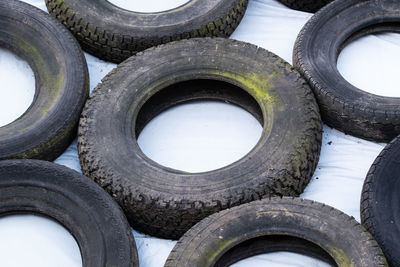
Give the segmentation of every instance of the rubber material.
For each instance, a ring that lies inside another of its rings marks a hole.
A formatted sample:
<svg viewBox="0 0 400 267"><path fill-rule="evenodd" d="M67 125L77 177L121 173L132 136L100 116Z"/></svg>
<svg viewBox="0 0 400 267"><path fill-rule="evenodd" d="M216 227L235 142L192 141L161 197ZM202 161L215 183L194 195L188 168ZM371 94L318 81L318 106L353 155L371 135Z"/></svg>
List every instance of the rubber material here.
<svg viewBox="0 0 400 267"><path fill-rule="evenodd" d="M189 266L196 267L209 267L213 266L226 267L239 260L255 255L254 251L248 249L248 255L242 254L238 259L233 252L239 247L253 243L257 244L261 240L271 239L271 243L263 242L267 252L280 251L292 251L312 256L318 251L322 253L320 257L333 266L344 267L356 266L358 267L387 266L385 258L377 243L367 231L351 217L333 208L323 204L297 198L271 198L246 204L216 213L198 223L183 236L177 243L167 259L165 267ZM286 240L286 246L279 247L273 240ZM290 239L296 240L291 244Z"/></svg>
<svg viewBox="0 0 400 267"><path fill-rule="evenodd" d="M180 41L153 48L127 60L112 71L94 91L87 103L80 121L78 144L81 165L85 174L93 179L109 192L122 206L132 226L136 229L156 236L176 239L198 221L215 212L270 195L299 195L308 183L318 162L321 140L321 123L317 106L309 86L292 67L274 54L253 45L232 40L203 38ZM253 150L240 160L224 168L204 173L189 173L163 167L146 157L140 149L136 140L144 126L155 116L170 107L185 102L205 99L225 101L241 106L255 116L263 126L262 137Z"/></svg>
<svg viewBox="0 0 400 267"><path fill-rule="evenodd" d="M33 102L29 108L23 115L13 122L0 128L0 159L19 158L28 158L43 159L51 161L58 157L67 147L75 137L80 114L89 91L89 82L87 64L78 43L63 25L41 10L25 3L13 0L0 2L0 46L13 52L28 62L34 73L36 82L36 89Z"/></svg>
<svg viewBox="0 0 400 267"><path fill-rule="evenodd" d="M84 50L104 60L119 63L138 52L154 46L178 40L199 37L229 37L243 18L249 0L193 0L177 8L162 12L154 13L139 13L122 9L105 0L46 0L47 8L52 15L62 21L74 34L81 44Z"/></svg>
<svg viewBox="0 0 400 267"><path fill-rule="evenodd" d="M389 262L390 266L400 266L400 253L398 247L400 240L400 216L399 212L400 194L400 179L399 181L400 171L399 165L400 159L400 137L396 137L391 143L387 145L374 162L369 171L363 186L361 202L361 217L363 225L370 231L382 248Z"/></svg>
<svg viewBox="0 0 400 267"><path fill-rule="evenodd" d="M34 160L8 160L0 162L0 216L5 216L16 213L35 214L51 218L63 225L74 237L78 244L82 255L82 266L89 267L109 266L122 267L134 267L139 266L137 252L134 239L127 221L121 209L113 199L93 181L74 171L62 166L49 162Z"/></svg>
<svg viewBox="0 0 400 267"><path fill-rule="evenodd" d="M345 45L355 39L368 34L387 31L400 32L400 6L398 0L337 0L321 10L310 19L301 31L297 39L294 50L293 59L295 67L301 72L309 83L315 94L320 107L323 120L330 126L336 128L345 133L366 139L382 142L389 142L400 133L400 98L394 98L375 95L361 90L352 85L343 78L337 68L337 59L340 52Z"/></svg>
<svg viewBox="0 0 400 267"><path fill-rule="evenodd" d="M314 13L316 12L323 7L333 1L334 0L277 0L290 8L297 10Z"/></svg>

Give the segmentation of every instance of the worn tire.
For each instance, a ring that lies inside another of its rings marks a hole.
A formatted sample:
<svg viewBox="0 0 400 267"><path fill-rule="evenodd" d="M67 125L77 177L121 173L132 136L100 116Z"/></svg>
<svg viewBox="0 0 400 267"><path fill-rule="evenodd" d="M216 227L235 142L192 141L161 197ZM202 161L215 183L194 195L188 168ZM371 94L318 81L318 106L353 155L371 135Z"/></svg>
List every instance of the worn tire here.
<svg viewBox="0 0 400 267"><path fill-rule="evenodd" d="M61 224L73 235L79 246L82 257L82 266L89 267L109 266L128 267L139 266L137 252L134 239L128 223L121 209L109 195L90 179L68 168L49 162L34 160L7 160L0 162L0 216L16 213L38 214L55 220Z"/></svg>
<svg viewBox="0 0 400 267"><path fill-rule="evenodd" d="M63 25L49 15L35 7L19 1L11 0L0 2L0 46L8 49L27 61L35 74L36 84L36 91L33 102L29 108L23 115L13 122L0 128L0 159L21 158L28 158L43 159L51 161L58 157L67 147L75 137L80 114L87 96L89 88L88 71L86 62L78 43Z"/></svg>
<svg viewBox="0 0 400 267"><path fill-rule="evenodd" d="M240 246L249 246L262 240L270 240L270 243L264 242L265 250L269 252L280 251L291 251L307 255L314 256L317 251L315 247L319 247L320 257L332 265L340 267L355 266L360 267L387 266L386 260L376 242L364 228L351 217L333 208L323 204L297 198L271 198L246 204L216 213L198 223L183 236L174 247L166 262L165 267L181 267L185 266L200 267L210 267L214 266L225 267L239 260L259 254L258 251L247 250L247 255L243 253L239 259L233 252ZM291 239L295 242L286 241L286 245L279 247L274 241L287 240Z"/></svg>
<svg viewBox="0 0 400 267"><path fill-rule="evenodd" d="M50 13L65 24L79 41L85 51L105 60L119 63L138 52L154 46L178 40L199 37L229 37L243 17L249 0L192 0L183 6L167 11L155 13L139 13L122 9L104 0L46 0L46 4Z"/></svg>
<svg viewBox="0 0 400 267"><path fill-rule="evenodd" d="M400 266L400 253L398 247L400 240L400 216L399 212L400 194L400 182L399 178L400 172L400 137L398 137L388 144L376 159L369 171L363 186L361 202L361 217L363 225L370 231L380 245L388 260L391 267Z"/></svg>
<svg viewBox="0 0 400 267"><path fill-rule="evenodd" d="M394 98L375 95L361 90L352 85L343 78L337 68L336 60L342 48L348 43L357 38L367 34L385 31L392 31L399 32L400 12L399 2L394 0L337 0L313 16L300 32L295 45L293 59L295 66L310 84L316 96L324 122L331 126L349 134L366 139L382 142L389 142L400 133L400 98Z"/></svg>
<svg viewBox="0 0 400 267"><path fill-rule="evenodd" d="M333 1L334 0L277 0L290 8L297 10L314 13L316 12L323 7Z"/></svg>
<svg viewBox="0 0 400 267"><path fill-rule="evenodd" d="M127 60L112 71L94 91L83 112L79 126L78 148L83 172L102 186L120 203L133 227L139 230L156 236L177 239L197 221L215 212L270 195L299 195L310 180L318 161L321 139L321 123L317 106L309 86L291 66L275 55L253 45L227 39L191 39L159 46ZM179 103L203 99L212 99L231 102L240 106L252 113L264 126L262 137L254 149L240 160L224 168L204 173L189 173L163 167L146 157L140 149L136 140L144 126L155 116L164 110Z"/></svg>

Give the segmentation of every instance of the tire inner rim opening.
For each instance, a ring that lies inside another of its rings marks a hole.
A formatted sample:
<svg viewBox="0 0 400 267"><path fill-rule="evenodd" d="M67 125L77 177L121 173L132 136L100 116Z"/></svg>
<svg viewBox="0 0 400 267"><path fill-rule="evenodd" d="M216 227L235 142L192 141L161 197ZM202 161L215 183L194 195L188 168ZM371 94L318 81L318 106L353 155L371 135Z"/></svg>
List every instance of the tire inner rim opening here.
<svg viewBox="0 0 400 267"><path fill-rule="evenodd" d="M2 263L6 266L41 266L45 267L56 266L82 267L82 259L79 247L75 239L62 225L51 219L37 215L20 214L22 215L11 215L0 218L0 233L2 237L0 244L0 248L2 252Z"/></svg>
<svg viewBox="0 0 400 267"><path fill-rule="evenodd" d="M139 146L144 154L151 159L164 166L183 171L195 173L209 171L221 168L235 162L243 157L255 147L262 134L263 117L261 109L255 99L242 89L226 82L210 80L192 80L174 84L160 91L151 97L141 108L136 120L135 130Z"/></svg>
<svg viewBox="0 0 400 267"><path fill-rule="evenodd" d="M154 0L140 1L118 0L109 0L107 1L119 7L130 11L144 13L153 13L166 11L174 9L179 7L191 1L192 0Z"/></svg>
<svg viewBox="0 0 400 267"><path fill-rule="evenodd" d="M267 262L271 261L271 264L279 261L278 257L282 259L282 253L285 253L287 258L293 265L297 265L300 258L305 264L300 266L338 267L335 261L329 254L316 244L306 240L292 236L270 235L249 239L235 246L222 255L220 259L217 261L216 266L221 267L242 267L257 264L257 259L260 259L263 266Z"/></svg>
<svg viewBox="0 0 400 267"><path fill-rule="evenodd" d="M31 105L33 101L35 93L35 79L34 74L28 63L13 53L6 49L0 47L0 84L1 82L0 91L0 127L4 126L13 122L25 113Z"/></svg>
<svg viewBox="0 0 400 267"><path fill-rule="evenodd" d="M400 33L385 32L374 34L369 34L345 43L338 57L337 66L340 74L350 83L361 90L377 95L389 97L400 97L400 91L398 87L400 83L400 77L398 74L398 68L393 65L400 61Z"/></svg>

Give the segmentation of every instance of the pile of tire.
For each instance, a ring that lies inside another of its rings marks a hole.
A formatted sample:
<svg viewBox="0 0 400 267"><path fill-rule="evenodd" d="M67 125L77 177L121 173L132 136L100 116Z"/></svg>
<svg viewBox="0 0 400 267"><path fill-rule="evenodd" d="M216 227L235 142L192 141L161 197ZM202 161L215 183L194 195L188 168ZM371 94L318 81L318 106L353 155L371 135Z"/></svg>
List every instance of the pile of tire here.
<svg viewBox="0 0 400 267"><path fill-rule="evenodd" d="M324 122L346 133L370 140L388 142L400 134L400 100L366 93L348 83L337 71L336 60L340 51L347 43L365 34L397 29L400 21L400 4L393 0L280 1L293 8L313 12L318 10L299 34L293 53L294 68L273 53L251 44L226 39L240 23L248 4L248 0L193 0L180 7L160 13L140 13L124 10L106 1L82 0L45 0L51 16L31 6L15 0L0 2L0 44L28 61L36 77L36 93L32 105L20 118L0 129L0 209L3 214L14 212L37 213L53 218L65 226L78 241L84 266L138 266L137 250L129 226L147 234L163 238L180 239L164 266L228 266L249 256L276 251L290 251L312 256L335 266L387 266L386 258L370 233L377 239L392 267L400 265L396 244L400 237L397 207L397 165L400 160L400 142L398 137L384 150L371 168L364 185L361 206L362 221L366 228L347 215L327 205L298 198L309 182L318 162L321 146L322 118ZM145 126L157 115L173 106L190 101L207 99L229 102L245 109L255 117L263 127L262 136L254 149L239 161L218 170L202 173L187 173L162 166L146 157L138 146L137 138ZM120 64L106 76L88 98L88 68L80 47L99 58ZM66 168L42 160L52 161L63 152L75 136L78 130L78 152L84 176Z"/></svg>

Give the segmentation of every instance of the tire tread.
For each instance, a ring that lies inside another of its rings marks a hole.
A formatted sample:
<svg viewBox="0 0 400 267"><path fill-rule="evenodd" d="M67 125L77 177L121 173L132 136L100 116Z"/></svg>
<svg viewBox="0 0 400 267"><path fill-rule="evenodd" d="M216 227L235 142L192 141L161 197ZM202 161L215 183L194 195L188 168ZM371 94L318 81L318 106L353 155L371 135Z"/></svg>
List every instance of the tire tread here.
<svg viewBox="0 0 400 267"><path fill-rule="evenodd" d="M48 9L50 13L59 20L73 33L80 43L84 50L104 60L119 63L131 56L135 55L139 52L151 47L175 41L192 38L201 37L229 37L239 24L247 8L248 0L236 0L234 8L228 14L189 32L176 33L172 36L168 36L143 38L136 39L134 35L126 34L123 35L111 32L91 24L78 14L70 9L67 5L64 0L45 0Z"/></svg>

